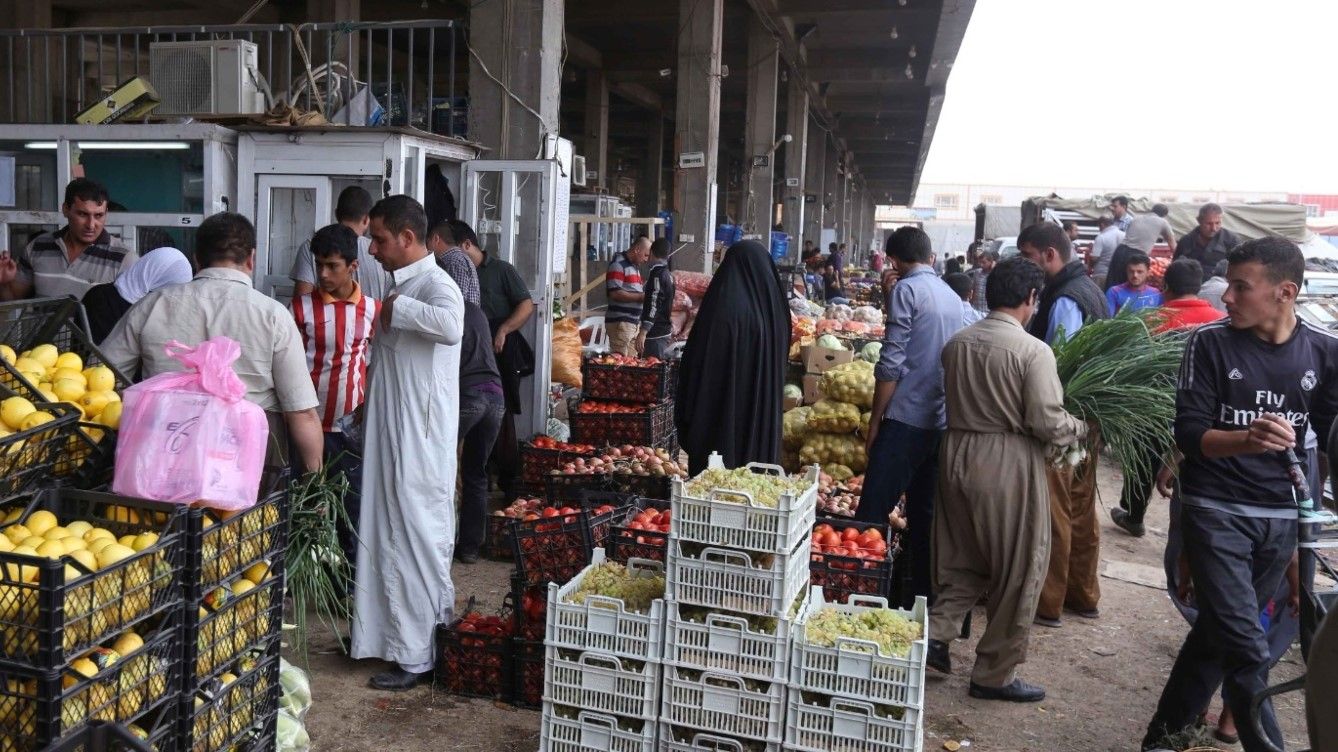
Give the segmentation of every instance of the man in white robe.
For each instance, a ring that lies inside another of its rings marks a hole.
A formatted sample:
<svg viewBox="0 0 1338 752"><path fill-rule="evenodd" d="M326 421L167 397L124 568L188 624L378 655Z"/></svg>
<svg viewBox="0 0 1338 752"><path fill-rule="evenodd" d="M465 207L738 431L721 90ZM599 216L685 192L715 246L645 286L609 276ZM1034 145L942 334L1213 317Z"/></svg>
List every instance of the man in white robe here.
<svg viewBox="0 0 1338 752"><path fill-rule="evenodd" d="M365 404L362 497L351 648L352 658L379 658L397 665L371 678L373 688L402 691L430 679L434 660L434 626L451 621L455 595L450 570L456 534L455 490L459 360L464 308L462 293L424 245L428 222L423 207L409 196L392 196L378 202L370 214L371 253L393 278L374 337Z"/></svg>

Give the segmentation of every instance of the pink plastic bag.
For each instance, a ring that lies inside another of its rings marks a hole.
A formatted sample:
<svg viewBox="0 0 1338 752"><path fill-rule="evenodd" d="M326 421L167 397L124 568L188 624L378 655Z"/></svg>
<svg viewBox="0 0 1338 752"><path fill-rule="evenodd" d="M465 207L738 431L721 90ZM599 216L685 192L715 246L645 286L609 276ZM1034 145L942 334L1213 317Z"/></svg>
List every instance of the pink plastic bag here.
<svg viewBox="0 0 1338 752"><path fill-rule="evenodd" d="M194 503L225 510L241 510L255 505L269 436L267 419L261 407L244 399L246 388L231 367L240 354L239 344L220 335L191 348L174 341L167 344L167 354L181 362L188 371L159 374L125 390L117 447L113 491L118 494L169 502Z"/></svg>

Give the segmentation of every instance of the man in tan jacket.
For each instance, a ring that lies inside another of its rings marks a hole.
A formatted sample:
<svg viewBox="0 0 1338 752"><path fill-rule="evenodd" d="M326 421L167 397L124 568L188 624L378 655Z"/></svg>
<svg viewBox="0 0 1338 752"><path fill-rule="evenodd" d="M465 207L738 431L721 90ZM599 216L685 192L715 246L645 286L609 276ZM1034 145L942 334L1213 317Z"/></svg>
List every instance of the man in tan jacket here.
<svg viewBox="0 0 1338 752"><path fill-rule="evenodd" d="M952 670L946 641L959 634L964 619L981 596L988 594L986 609L988 623L976 650L969 692L975 698L1035 703L1045 698L1045 690L1016 678L1015 668L1025 661L1030 629L1046 575L1050 551L1050 511L1046 469L1048 447L1074 445L1086 434L1086 424L1063 410L1063 394L1051 348L1024 329L1036 308L1044 273L1026 258L1017 257L998 263L987 280L988 317L950 338L942 353L947 410L947 431L940 451L939 498L934 510L932 546L936 597L930 616L928 666L946 674Z"/></svg>

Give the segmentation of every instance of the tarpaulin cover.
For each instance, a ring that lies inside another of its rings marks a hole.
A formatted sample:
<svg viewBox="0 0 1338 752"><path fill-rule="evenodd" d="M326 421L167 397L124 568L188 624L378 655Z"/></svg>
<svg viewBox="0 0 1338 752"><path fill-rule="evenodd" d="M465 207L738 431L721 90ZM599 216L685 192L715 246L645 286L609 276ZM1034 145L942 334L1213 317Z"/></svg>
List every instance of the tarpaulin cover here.
<svg viewBox="0 0 1338 752"><path fill-rule="evenodd" d="M1248 240L1270 235L1280 235L1298 243L1304 242L1307 236L1305 208L1301 204L1279 203L1223 204L1223 226L1243 239ZM1111 200L1117 193L1080 199L1065 199L1055 196L1030 198L1022 204L1022 215L1024 224L1040 221L1046 209L1077 212L1094 220L1107 211ZM1168 219L1176 236L1180 237L1196 228L1199 204L1173 203L1167 204L1169 211ZM1129 197L1129 209L1135 214L1150 212L1155 200Z"/></svg>

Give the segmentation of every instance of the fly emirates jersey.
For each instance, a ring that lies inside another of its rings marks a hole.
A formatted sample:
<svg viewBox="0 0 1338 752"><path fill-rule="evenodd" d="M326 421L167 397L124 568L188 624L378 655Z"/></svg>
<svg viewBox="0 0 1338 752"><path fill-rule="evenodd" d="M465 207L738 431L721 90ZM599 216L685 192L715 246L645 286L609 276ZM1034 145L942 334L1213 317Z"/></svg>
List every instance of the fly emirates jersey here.
<svg viewBox="0 0 1338 752"><path fill-rule="evenodd" d="M1176 443L1186 458L1181 466L1181 493L1210 501L1276 509L1296 507L1285 460L1276 452L1212 459L1202 456L1201 439L1209 429L1244 430L1262 413L1280 414L1294 426L1297 438L1296 453L1305 458L1304 443L1308 425L1312 424L1317 435L1326 438L1338 410L1338 336L1299 319L1289 340L1277 345L1264 342L1249 330L1232 328L1226 319L1198 327L1187 340L1177 391Z"/></svg>

